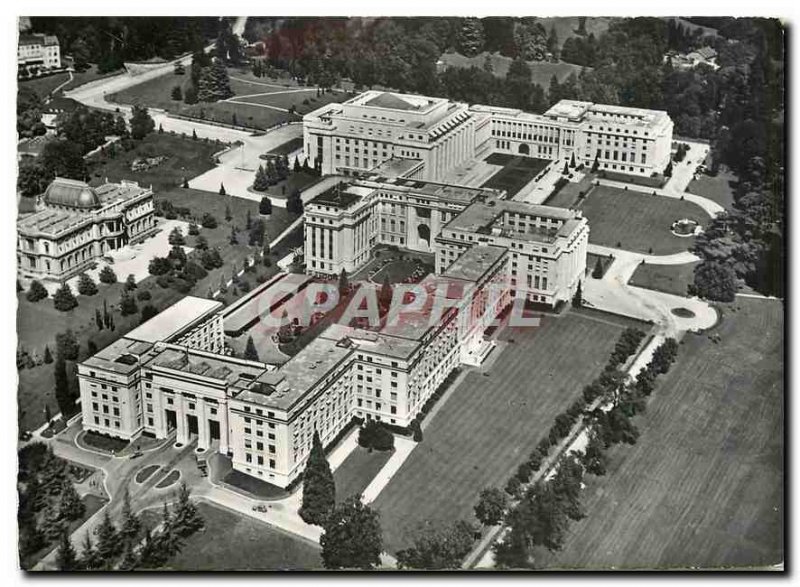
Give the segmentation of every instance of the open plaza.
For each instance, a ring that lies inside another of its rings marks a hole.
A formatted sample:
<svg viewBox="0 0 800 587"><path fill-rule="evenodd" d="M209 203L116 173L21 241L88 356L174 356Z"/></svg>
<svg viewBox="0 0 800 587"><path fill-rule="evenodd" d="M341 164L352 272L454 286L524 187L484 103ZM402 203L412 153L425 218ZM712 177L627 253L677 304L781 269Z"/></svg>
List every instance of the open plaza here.
<svg viewBox="0 0 800 587"><path fill-rule="evenodd" d="M746 385L726 386L749 365L756 370L783 342L772 336L751 349L734 337L781 318L780 308L757 299L716 307L687 293L698 258L690 251L695 237L732 199L728 178L690 178L709 150L707 144L689 143L689 157L664 176L675 146L667 112L562 99L542 114L379 90L353 94L229 70L233 97L207 106L171 100L170 90L186 80L173 72L76 96L112 106L143 103L158 110L165 129L118 158L95 156L90 182L56 179L18 224L19 278L24 287L37 278L53 293L65 282L75 291L83 272L97 281L106 265L116 272L119 283L105 284L67 313L54 310L51 298L32 303L19 291L19 343L41 353L59 331L73 330L82 349L76 361L80 412L50 439L44 413L56 414L51 369L44 364L20 371L20 424L68 460L90 468L106 485L81 487L81 493L109 500L105 511L118 511L125 491L146 520L158 524L160 504L181 481L190 485L206 524L165 567L173 570L320 569L320 528L301 519L303 476L317 434L333 471L337 503L354 494L380 514L386 567L426 524L476 523L474 509L482 489L504 486L561 415L602 372L619 336L629 327L646 333L637 354L647 355L664 337L682 338L679 367L660 383L660 397L644 417L642 443L623 459L614 448L610 476L587 483L591 506L619 512L612 528L588 519L572 527L563 553L538 555L552 568L648 561L707 563L747 554L768 563L778 546L714 548L713 533L729 531L718 519L733 510L741 514L744 532L761 538L775 528L761 505L737 505L735 496L777 492L753 464L736 477L696 443L691 458L681 456L682 438L710 431L706 448L748 459L759 447L777 459L774 442L757 434L746 451L738 443L744 415L754 405L743 399ZM186 236L182 252L198 263L207 247L221 258L183 292L152 272L151 262L170 253L173 229ZM263 192L253 190L254 173L268 156L278 154L309 164ZM358 428L364 422L380 422L396 439L392 451L372 451L357 445ZM119 312L127 275L157 311L146 319ZM621 539L633 526L639 534L680 514L690 517L694 535L659 528L659 541ZM128 171L134 158L165 154L162 165L140 172ZM117 327L96 330L95 315L109 305ZM730 410L737 428L723 429L711 414L718 409ZM97 529L98 515L73 530L73 543ZM303 204L302 215L286 209L287 195L298 190ZM723 482L728 488L719 503L698 498ZM710 462L715 478L691 485L682 466L698 480ZM251 226L259 221L267 247L251 240ZM725 346L710 346L708 328L721 330ZM672 498L662 480L685 488L686 497ZM725 363L725 371L709 378L704 364ZM765 369L772 391L780 396L775 369ZM54 551L42 555L39 568L54 568ZM674 224L689 221L698 232L679 234ZM665 476L656 480L638 475L652 466ZM270 214L259 214L262 197L273 202ZM637 517L623 507L622 495L635 504ZM660 454L665 441L677 456ZM775 424L776 411L758 417ZM652 502L651 515L637 515Z"/></svg>

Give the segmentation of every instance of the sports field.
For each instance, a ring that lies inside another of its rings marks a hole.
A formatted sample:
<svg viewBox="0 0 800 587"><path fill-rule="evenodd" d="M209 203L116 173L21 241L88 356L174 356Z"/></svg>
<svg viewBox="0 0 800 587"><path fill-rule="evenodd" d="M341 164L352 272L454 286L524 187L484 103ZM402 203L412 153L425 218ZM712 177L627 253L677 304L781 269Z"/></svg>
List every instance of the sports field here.
<svg viewBox="0 0 800 587"><path fill-rule="evenodd" d="M521 156L510 156L503 154L495 153L486 158L486 162L494 164L500 164L505 165L487 180L481 187L507 190L509 199L517 194L520 190L543 170L551 162L547 160Z"/></svg>
<svg viewBox="0 0 800 587"><path fill-rule="evenodd" d="M726 308L722 324L714 331L722 338L717 344L706 335L687 335L673 369L657 384L646 414L634 420L642 433L636 445L615 447L606 477L589 478L583 501L588 517L571 525L563 552L543 559L548 566L589 568L630 567L663 568L681 566L712 567L773 565L783 560L783 395L783 306L779 301L740 298Z"/></svg>
<svg viewBox="0 0 800 587"><path fill-rule="evenodd" d="M569 312L559 317L542 316L539 328L503 330L501 338L509 342L488 370L488 377L477 371L469 372L425 428L424 439L414 450L373 504L379 511L387 550L393 552L410 545L409 537L423 520L450 522L460 519L474 520L473 508L482 489L491 486L504 486L508 478L547 432L555 417L567 407L602 369L623 326L611 315L597 313L594 317Z"/></svg>
<svg viewBox="0 0 800 587"><path fill-rule="evenodd" d="M691 202L667 197L649 195L639 192L600 185L595 187L583 201L581 208L589 222L590 230L589 243L612 247L618 247L630 251L660 255L672 254L689 249L695 241L693 237L683 238L673 235L669 228L675 220L686 218L705 224L710 219L703 209Z"/></svg>

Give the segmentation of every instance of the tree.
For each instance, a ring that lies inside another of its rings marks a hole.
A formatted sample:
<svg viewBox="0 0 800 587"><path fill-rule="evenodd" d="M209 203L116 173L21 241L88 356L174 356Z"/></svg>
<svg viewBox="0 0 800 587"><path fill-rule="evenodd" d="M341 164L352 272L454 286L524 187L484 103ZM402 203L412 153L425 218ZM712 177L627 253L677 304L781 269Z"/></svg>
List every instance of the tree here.
<svg viewBox="0 0 800 587"><path fill-rule="evenodd" d="M663 175L667 177L671 177L673 172L673 164L671 160L670 160L668 164L664 170Z"/></svg>
<svg viewBox="0 0 800 587"><path fill-rule="evenodd" d="M26 294L26 299L31 302L37 302L48 297L48 293L45 287L37 280L32 280L29 287L28 291Z"/></svg>
<svg viewBox="0 0 800 587"><path fill-rule="evenodd" d="M226 67L221 59L216 59L210 67L203 68L198 81L197 92L197 97L200 102L214 102L232 97L234 94L230 86L230 82Z"/></svg>
<svg viewBox="0 0 800 587"><path fill-rule="evenodd" d="M194 84L190 83L187 87L183 94L183 98L184 102L189 105L197 104L199 100L198 97L198 92Z"/></svg>
<svg viewBox="0 0 800 587"><path fill-rule="evenodd" d="M203 235L197 235L195 242L195 248L200 251L204 251L208 249L208 242L207 238Z"/></svg>
<svg viewBox="0 0 800 587"><path fill-rule="evenodd" d="M157 308L150 304L146 304L148 305L143 306L141 310L141 316L140 323L144 323L154 317L158 314Z"/></svg>
<svg viewBox="0 0 800 587"><path fill-rule="evenodd" d="M592 272L592 277L596 279L602 279L604 272L603 265L601 257L597 257L595 265Z"/></svg>
<svg viewBox="0 0 800 587"><path fill-rule="evenodd" d="M565 161L564 166L562 173L564 175L568 175L569 173L569 162Z"/></svg>
<svg viewBox="0 0 800 587"><path fill-rule="evenodd" d="M484 28L480 19L471 17L463 19L458 35L457 41L460 52L467 57L472 57L480 53L483 49L485 41L484 36Z"/></svg>
<svg viewBox="0 0 800 587"><path fill-rule="evenodd" d="M575 168L576 166L576 160L574 152L573 152L571 156L570 162L570 166L571 168Z"/></svg>
<svg viewBox="0 0 800 587"><path fill-rule="evenodd" d="M138 558L135 554L132 544L126 541L123 546L123 556L117 568L120 571L133 571L138 565Z"/></svg>
<svg viewBox="0 0 800 587"><path fill-rule="evenodd" d="M187 231L190 236L197 236L201 233L200 232L198 225L194 222L193 222L189 224L188 229Z"/></svg>
<svg viewBox="0 0 800 587"><path fill-rule="evenodd" d="M179 226L175 226L170 233L168 237L168 243L171 245L185 245L186 243L185 238Z"/></svg>
<svg viewBox="0 0 800 587"><path fill-rule="evenodd" d="M338 288L339 293L343 296L347 294L349 290L349 284L347 274L344 267L339 275Z"/></svg>
<svg viewBox="0 0 800 587"><path fill-rule="evenodd" d="M59 515L62 519L71 520L76 520L83 516L85 509L85 505L79 496L72 483L68 480L64 479L61 487L61 491L58 508Z"/></svg>
<svg viewBox="0 0 800 587"><path fill-rule="evenodd" d="M476 517L481 523L488 526L498 524L502 519L508 503L508 498L505 492L497 488L488 488L481 491L478 502L474 508Z"/></svg>
<svg viewBox="0 0 800 587"><path fill-rule="evenodd" d="M286 207L287 211L294 214L299 215L303 213L303 203L301 197L300 191L298 189L294 189L287 200Z"/></svg>
<svg viewBox="0 0 800 587"><path fill-rule="evenodd" d="M459 569L464 559L470 551L475 541L476 528L467 522L460 520L447 527L436 526L430 523L426 523L415 533L412 547L397 552L398 568L404 568L426 570Z"/></svg>
<svg viewBox="0 0 800 587"><path fill-rule="evenodd" d="M77 339L71 329L67 329L64 333L60 333L56 334L56 356L60 356L67 360L76 361L79 355L79 345Z"/></svg>
<svg viewBox="0 0 800 587"><path fill-rule="evenodd" d="M320 539L323 565L326 569L355 569L370 570L379 565L382 548L382 534L379 521L379 514L362 503L359 496L353 496L348 498L341 504L332 509L323 524L323 533Z"/></svg>
<svg viewBox="0 0 800 587"><path fill-rule="evenodd" d="M369 420L359 429L358 444L361 446L367 448L371 451L374 449L380 451L394 450L394 435L379 422L375 420Z"/></svg>
<svg viewBox="0 0 800 587"><path fill-rule="evenodd" d="M155 129L155 125L154 120L150 116L146 107L137 105L132 106L132 116L130 121L131 131L131 137L136 140L140 140Z"/></svg>
<svg viewBox="0 0 800 587"><path fill-rule="evenodd" d="M91 296L94 295L99 291L96 284L89 275L85 273L81 273L77 287L79 295Z"/></svg>
<svg viewBox="0 0 800 587"><path fill-rule="evenodd" d="M102 562L92 542L90 533L86 532L84 536L84 540L80 557L80 566L82 570L95 570L102 567Z"/></svg>
<svg viewBox="0 0 800 587"><path fill-rule="evenodd" d="M597 172L597 171L599 167L599 157L600 153L599 149L596 153L591 169L592 174L593 173Z"/></svg>
<svg viewBox="0 0 800 587"><path fill-rule="evenodd" d="M258 353L253 340L252 336L248 336L244 353L244 358L248 360L255 361L259 361Z"/></svg>
<svg viewBox="0 0 800 587"><path fill-rule="evenodd" d="M51 364L53 361L53 359L49 346L46 345L45 347L43 361L46 364Z"/></svg>
<svg viewBox="0 0 800 587"><path fill-rule="evenodd" d="M303 477L303 494L302 505L299 514L306 523L317 525L323 525L324 521L335 505L335 482L329 464L325 456L318 432L315 429L311 447Z"/></svg>
<svg viewBox="0 0 800 587"><path fill-rule="evenodd" d="M64 283L56 292L53 297L54 307L59 311L63 312L70 311L79 305L68 283Z"/></svg>
<svg viewBox="0 0 800 587"><path fill-rule="evenodd" d="M737 290L736 279L736 273L728 263L713 261L704 261L694 268L694 280L690 287L690 293L709 300L724 302L733 302Z"/></svg>
<svg viewBox="0 0 800 587"><path fill-rule="evenodd" d="M98 557L104 567L108 568L112 565L114 560L121 550L122 543L119 539L117 530L109 515L108 508L106 510L100 524L96 531L97 540L96 549Z"/></svg>
<svg viewBox="0 0 800 587"><path fill-rule="evenodd" d="M184 75L185 73L185 68L182 62L180 61L176 61L174 67L174 74L177 75Z"/></svg>
<svg viewBox="0 0 800 587"><path fill-rule="evenodd" d="M74 548L71 543L68 530L64 527L60 534L59 546L56 555L56 563L60 571L74 571L79 569L77 556Z"/></svg>
<svg viewBox="0 0 800 587"><path fill-rule="evenodd" d="M209 213L204 213L204 214L201 220L201 227L211 229L217 228L218 223L215 217Z"/></svg>
<svg viewBox="0 0 800 587"><path fill-rule="evenodd" d="M173 268L172 261L167 257L154 257L149 261L148 270L151 275L159 276L168 274Z"/></svg>
<svg viewBox="0 0 800 587"><path fill-rule="evenodd" d="M183 93L180 85L177 85L172 88L171 93L171 99L175 101L182 101L183 99Z"/></svg>
<svg viewBox="0 0 800 587"><path fill-rule="evenodd" d="M138 286L134 275L133 274L129 274L126 279L124 286L127 291L131 291L135 289L137 289Z"/></svg>
<svg viewBox="0 0 800 587"><path fill-rule="evenodd" d="M120 115L115 118L113 133L114 134L122 138L127 138L129 135L127 124L124 117Z"/></svg>
<svg viewBox="0 0 800 587"><path fill-rule="evenodd" d="M572 306L576 308L580 308L583 304L582 293L582 283L579 281L577 288L572 300Z"/></svg>
<svg viewBox="0 0 800 587"><path fill-rule="evenodd" d="M98 275L100 282L108 285L113 284L117 282L117 276L114 270L109 265L105 265Z"/></svg>
<svg viewBox="0 0 800 587"><path fill-rule="evenodd" d="M300 163L299 160L299 156L296 156L294 162L293 166L293 170L295 173L300 172L303 168Z"/></svg>
<svg viewBox="0 0 800 587"><path fill-rule="evenodd" d="M264 169L263 165L259 165L259 167L256 172L255 179L253 185L253 189L257 190L262 192L267 190L269 186L269 182Z"/></svg>
<svg viewBox="0 0 800 587"><path fill-rule="evenodd" d="M119 306L121 314L124 316L132 315L138 312L138 307L136 303L135 298L127 290L123 290L120 300Z"/></svg>
<svg viewBox="0 0 800 587"><path fill-rule="evenodd" d="M42 177L45 184L49 183L56 177L62 177L79 180L86 180L87 173L86 162L83 158L84 153L83 148L80 144L66 139L60 139L46 142L39 160L41 165Z"/></svg>
<svg viewBox="0 0 800 587"><path fill-rule="evenodd" d="M190 498L190 490L184 481L177 490L177 500L171 520L171 528L178 537L188 537L199 529L203 528L205 524L195 505Z"/></svg>
<svg viewBox="0 0 800 587"><path fill-rule="evenodd" d="M193 129L192 132L192 140L197 141L198 137L198 136L195 129Z"/></svg>
<svg viewBox="0 0 800 587"><path fill-rule="evenodd" d="M141 529L141 522L138 516L133 513L131 506L129 493L126 487L123 496L123 503L121 512L122 520L119 534L122 539L128 542L133 542L137 537Z"/></svg>

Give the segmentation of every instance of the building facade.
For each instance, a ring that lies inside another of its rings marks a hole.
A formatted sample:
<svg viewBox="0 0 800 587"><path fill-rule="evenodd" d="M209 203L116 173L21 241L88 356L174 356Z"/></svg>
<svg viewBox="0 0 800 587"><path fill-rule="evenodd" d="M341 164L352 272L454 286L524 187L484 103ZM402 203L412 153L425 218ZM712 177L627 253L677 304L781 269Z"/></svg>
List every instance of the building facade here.
<svg viewBox="0 0 800 587"><path fill-rule="evenodd" d="M52 35L21 33L19 37L18 46L18 68L20 72L24 71L31 72L44 70L61 68L61 63L60 48L58 38Z"/></svg>
<svg viewBox="0 0 800 587"><path fill-rule="evenodd" d="M124 180L117 184L109 182L94 188L83 182L57 177L39 199L36 212L21 218L17 223L17 263L18 277L24 281L34 279L62 282L87 269L110 251L141 241L154 233L156 229L152 189L140 187L138 183Z"/></svg>
<svg viewBox="0 0 800 587"><path fill-rule="evenodd" d="M441 181L454 168L491 150L553 160L569 160L574 156L577 163L592 164L597 157L600 169L645 176L663 172L669 162L673 124L666 112L562 99L541 116L515 109L456 103L442 99L369 90L341 104L328 104L304 116L304 150L310 164L321 165L322 173L350 175L374 171L392 158L420 162L419 179Z"/></svg>

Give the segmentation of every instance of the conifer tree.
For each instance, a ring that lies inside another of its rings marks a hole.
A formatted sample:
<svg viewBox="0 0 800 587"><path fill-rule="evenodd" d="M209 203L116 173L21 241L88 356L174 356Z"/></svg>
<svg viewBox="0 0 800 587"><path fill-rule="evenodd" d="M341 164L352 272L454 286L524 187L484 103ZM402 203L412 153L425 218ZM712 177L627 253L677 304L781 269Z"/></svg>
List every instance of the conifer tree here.
<svg viewBox="0 0 800 587"><path fill-rule="evenodd" d="M335 482L328 462L325 455L318 433L315 429L311 449L303 476L303 491L302 506L299 512L304 521L310 524L322 525L329 514L335 506Z"/></svg>
<svg viewBox="0 0 800 587"><path fill-rule="evenodd" d="M74 548L70 540L69 534L66 528L64 528L61 533L56 557L56 561L59 571L74 571L79 569L77 556Z"/></svg>
<svg viewBox="0 0 800 587"><path fill-rule="evenodd" d="M92 542L90 534L87 532L84 537L80 559L80 566L82 570L95 570L102 567L102 561L99 557L97 552Z"/></svg>
<svg viewBox="0 0 800 587"><path fill-rule="evenodd" d="M64 283L56 292L53 298L54 307L58 310L64 312L69 311L78 306L78 302L71 290L69 284Z"/></svg>
<svg viewBox="0 0 800 587"><path fill-rule="evenodd" d="M93 279L89 275L85 273L81 273L78 283L77 288L79 294L87 296L91 296L96 294L98 290L97 286Z"/></svg>
<svg viewBox="0 0 800 587"><path fill-rule="evenodd" d="M117 276L113 269L109 265L105 265L99 274L99 279L101 283L108 284L113 284L117 282Z"/></svg>
<svg viewBox="0 0 800 587"><path fill-rule="evenodd" d="M117 530L111 519L107 509L99 526L96 531L97 539L96 552L104 567L110 567L116 557L120 552L121 543L118 536Z"/></svg>
<svg viewBox="0 0 800 587"><path fill-rule="evenodd" d="M256 361L260 361L252 336L249 336L246 343L246 347L244 353L244 358L248 360Z"/></svg>
<svg viewBox="0 0 800 587"><path fill-rule="evenodd" d="M49 295L45 287L37 280L32 280L30 284L28 292L26 294L26 299L31 302L37 302L42 299L46 298Z"/></svg>
<svg viewBox="0 0 800 587"><path fill-rule="evenodd" d="M123 504L121 512L122 517L121 526L119 533L122 539L129 541L135 540L138 535L141 528L141 521L132 511L129 492L126 487L123 496Z"/></svg>
<svg viewBox="0 0 800 587"><path fill-rule="evenodd" d="M45 364L49 364L53 363L53 358L50 350L48 345L47 344L44 351L44 355L43 360Z"/></svg>

